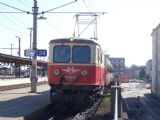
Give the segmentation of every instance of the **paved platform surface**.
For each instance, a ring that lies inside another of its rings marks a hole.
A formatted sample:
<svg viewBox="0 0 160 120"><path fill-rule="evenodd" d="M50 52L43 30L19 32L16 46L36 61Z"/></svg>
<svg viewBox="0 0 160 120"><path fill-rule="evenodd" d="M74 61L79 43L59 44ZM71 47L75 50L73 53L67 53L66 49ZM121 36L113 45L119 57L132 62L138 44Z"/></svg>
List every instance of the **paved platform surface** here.
<svg viewBox="0 0 160 120"><path fill-rule="evenodd" d="M22 116L28 115L28 114L33 112L49 104L49 90L50 88L48 84L44 85L37 86L37 93L30 93L31 88L30 87L26 88L17 89L4 91L0 91L0 120L19 120L24 117Z"/></svg>
<svg viewBox="0 0 160 120"><path fill-rule="evenodd" d="M30 78L10 78L6 79L0 79L0 86L6 86L19 84L30 83L31 83ZM48 81L47 77L38 77L38 82L47 81Z"/></svg>

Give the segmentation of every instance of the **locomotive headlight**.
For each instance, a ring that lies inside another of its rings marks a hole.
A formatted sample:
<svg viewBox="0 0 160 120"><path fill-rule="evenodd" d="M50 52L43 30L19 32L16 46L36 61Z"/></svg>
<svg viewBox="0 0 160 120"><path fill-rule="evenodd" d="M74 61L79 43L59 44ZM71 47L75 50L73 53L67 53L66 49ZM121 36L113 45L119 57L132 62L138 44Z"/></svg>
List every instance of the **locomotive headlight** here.
<svg viewBox="0 0 160 120"><path fill-rule="evenodd" d="M81 73L82 76L86 76L88 74L87 70L82 70Z"/></svg>
<svg viewBox="0 0 160 120"><path fill-rule="evenodd" d="M60 69L55 69L54 72L55 75L60 75L61 72Z"/></svg>

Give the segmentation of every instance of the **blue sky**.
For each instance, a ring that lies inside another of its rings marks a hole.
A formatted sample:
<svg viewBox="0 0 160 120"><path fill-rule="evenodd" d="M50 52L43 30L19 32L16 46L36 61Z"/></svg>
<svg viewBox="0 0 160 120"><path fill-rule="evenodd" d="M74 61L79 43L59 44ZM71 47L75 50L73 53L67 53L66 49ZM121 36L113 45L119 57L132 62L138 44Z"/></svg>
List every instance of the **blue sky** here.
<svg viewBox="0 0 160 120"><path fill-rule="evenodd" d="M126 65L129 66L133 64L140 65L146 64L147 60L152 58L152 39L151 35L152 31L160 22L160 13L159 15L160 7L160 0L77 0L77 2L67 6L55 10L52 12L75 12L79 11L84 12L106 12L108 13L98 18L98 41L102 46L103 50L104 50L112 57L124 57L126 60ZM12 46L9 44L14 44L12 48L18 48L18 38L14 37L18 35L21 39L22 52L21 56L23 56L23 50L29 48L29 43L30 39L29 34L29 29L33 24L33 14L19 13L10 14L8 13L0 13L0 23L1 40L0 48L9 48ZM73 33L75 23L74 14L64 14L48 13L43 14L48 19L44 20L38 20L37 41L37 48L42 49L48 49L48 44L51 39L67 37L71 37ZM73 1L75 0L37 0L39 8L39 12L45 11L54 8ZM1 2L14 7L27 11L32 12L33 0L1 0ZM5 6L0 3L0 12L5 12L3 11L12 12L20 12L16 10ZM11 54L11 51L9 50L0 49L1 53ZM17 50L13 50L13 55L17 55Z"/></svg>

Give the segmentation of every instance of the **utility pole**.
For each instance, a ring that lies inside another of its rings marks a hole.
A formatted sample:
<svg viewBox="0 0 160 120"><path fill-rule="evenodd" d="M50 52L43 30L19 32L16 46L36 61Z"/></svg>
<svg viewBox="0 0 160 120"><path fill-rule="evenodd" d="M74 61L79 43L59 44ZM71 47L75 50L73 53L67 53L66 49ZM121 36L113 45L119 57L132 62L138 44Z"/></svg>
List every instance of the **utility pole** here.
<svg viewBox="0 0 160 120"><path fill-rule="evenodd" d="M30 81L31 79L31 92L33 93L37 92L37 80L38 82L37 73L37 56L35 55L32 59L32 65L31 72L31 76ZM32 46L34 51L36 52L37 48L37 17L38 13L37 0L34 0L33 15L33 46Z"/></svg>
<svg viewBox="0 0 160 120"><path fill-rule="evenodd" d="M32 49L35 53L37 50L37 15L41 13L38 13L37 0L33 0L34 2L34 7L32 8L33 12L33 41L32 48L34 49ZM38 79L37 76L37 57L36 54L33 58L32 56L32 61L31 76L30 80L31 82L31 91L32 93L36 93L37 91L37 83ZM78 1L76 0L73 2L71 2L56 8L45 11L40 14L44 14L45 13L59 8L73 3ZM40 19L44 18L45 17L40 17Z"/></svg>
<svg viewBox="0 0 160 120"><path fill-rule="evenodd" d="M11 48L11 57L12 55L12 48L14 47L11 47L15 44L10 44L11 46L10 50Z"/></svg>

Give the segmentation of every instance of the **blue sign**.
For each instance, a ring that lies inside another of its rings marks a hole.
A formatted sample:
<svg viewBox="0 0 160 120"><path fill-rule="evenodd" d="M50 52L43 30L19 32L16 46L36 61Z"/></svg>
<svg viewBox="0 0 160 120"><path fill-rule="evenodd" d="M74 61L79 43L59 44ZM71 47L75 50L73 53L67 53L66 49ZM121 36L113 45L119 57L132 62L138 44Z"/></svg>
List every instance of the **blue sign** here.
<svg viewBox="0 0 160 120"><path fill-rule="evenodd" d="M25 49L24 51L24 55L27 57L35 57L36 55L36 54L35 50Z"/></svg>
<svg viewBox="0 0 160 120"><path fill-rule="evenodd" d="M47 55L47 50L45 49L38 49L37 52L37 56L44 57L48 56Z"/></svg>

